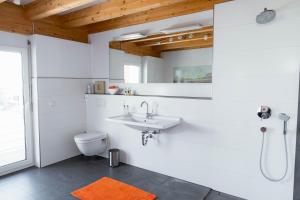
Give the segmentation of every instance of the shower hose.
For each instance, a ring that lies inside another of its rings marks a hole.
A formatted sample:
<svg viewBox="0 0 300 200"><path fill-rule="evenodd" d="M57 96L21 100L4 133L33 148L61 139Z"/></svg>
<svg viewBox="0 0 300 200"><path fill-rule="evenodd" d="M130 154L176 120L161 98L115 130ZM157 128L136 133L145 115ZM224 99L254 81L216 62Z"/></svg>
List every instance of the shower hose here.
<svg viewBox="0 0 300 200"><path fill-rule="evenodd" d="M281 177L277 179L271 178L264 172L263 167L263 162L262 164L264 148L265 138L265 134L263 131L262 143L260 155L260 170L263 176L270 181L275 182L279 182L283 180L286 176L288 171L288 154L287 143L286 134L284 134L284 138L285 152L286 160L285 158L286 163L286 166L285 171L282 177Z"/></svg>

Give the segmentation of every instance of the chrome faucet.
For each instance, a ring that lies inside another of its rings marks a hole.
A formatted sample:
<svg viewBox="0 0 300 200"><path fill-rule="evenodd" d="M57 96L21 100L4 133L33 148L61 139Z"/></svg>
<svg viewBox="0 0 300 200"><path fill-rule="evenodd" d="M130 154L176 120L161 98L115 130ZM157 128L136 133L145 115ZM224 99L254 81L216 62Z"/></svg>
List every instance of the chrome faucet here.
<svg viewBox="0 0 300 200"><path fill-rule="evenodd" d="M147 107L146 118L149 119L152 117L152 113L149 113L149 106L148 102L144 101L143 101L140 106L141 106L142 108L145 103Z"/></svg>

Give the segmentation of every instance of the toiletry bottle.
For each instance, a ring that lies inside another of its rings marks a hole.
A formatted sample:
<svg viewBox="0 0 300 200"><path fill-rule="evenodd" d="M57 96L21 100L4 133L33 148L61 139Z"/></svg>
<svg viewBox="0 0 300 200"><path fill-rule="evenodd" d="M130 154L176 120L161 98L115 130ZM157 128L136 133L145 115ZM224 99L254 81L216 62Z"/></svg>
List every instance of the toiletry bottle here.
<svg viewBox="0 0 300 200"><path fill-rule="evenodd" d="M91 94L92 93L92 89L90 84L88 84L87 89L87 94Z"/></svg>
<svg viewBox="0 0 300 200"><path fill-rule="evenodd" d="M87 90L87 94L94 94L94 85L95 84L91 83L89 85L88 83Z"/></svg>
<svg viewBox="0 0 300 200"><path fill-rule="evenodd" d="M93 83L91 83L91 94L95 94L95 84Z"/></svg>
<svg viewBox="0 0 300 200"><path fill-rule="evenodd" d="M135 91L133 90L131 90L130 93L131 96L134 96L135 95Z"/></svg>

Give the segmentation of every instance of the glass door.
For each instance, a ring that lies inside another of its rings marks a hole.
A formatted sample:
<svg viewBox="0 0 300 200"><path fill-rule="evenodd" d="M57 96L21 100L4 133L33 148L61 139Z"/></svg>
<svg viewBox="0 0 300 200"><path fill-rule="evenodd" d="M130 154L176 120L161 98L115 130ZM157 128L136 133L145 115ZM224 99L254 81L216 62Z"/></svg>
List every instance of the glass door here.
<svg viewBox="0 0 300 200"><path fill-rule="evenodd" d="M32 157L32 144L31 114L30 89L29 78L27 49L6 47L0 47L0 175L6 174L11 172L31 166L33 162Z"/></svg>

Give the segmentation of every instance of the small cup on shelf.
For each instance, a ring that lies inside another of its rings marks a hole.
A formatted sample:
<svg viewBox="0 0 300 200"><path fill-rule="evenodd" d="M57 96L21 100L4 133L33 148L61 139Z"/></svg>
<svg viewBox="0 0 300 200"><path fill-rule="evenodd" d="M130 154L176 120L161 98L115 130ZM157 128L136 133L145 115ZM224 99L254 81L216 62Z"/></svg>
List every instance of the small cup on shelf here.
<svg viewBox="0 0 300 200"><path fill-rule="evenodd" d="M117 94L119 90L118 86L112 85L110 86L109 86L108 90L109 94L113 95Z"/></svg>

